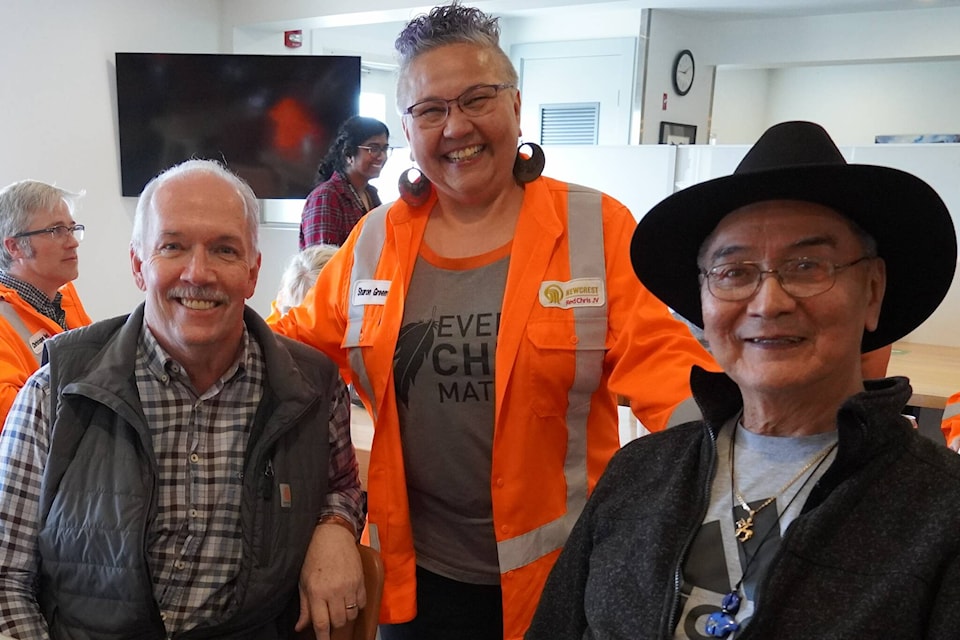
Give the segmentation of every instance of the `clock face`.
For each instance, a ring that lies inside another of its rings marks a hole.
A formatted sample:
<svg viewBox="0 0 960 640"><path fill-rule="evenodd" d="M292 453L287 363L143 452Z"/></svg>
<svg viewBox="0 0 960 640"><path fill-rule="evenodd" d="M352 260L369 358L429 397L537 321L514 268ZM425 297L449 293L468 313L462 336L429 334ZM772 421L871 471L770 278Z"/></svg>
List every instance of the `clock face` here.
<svg viewBox="0 0 960 640"><path fill-rule="evenodd" d="M693 83L695 71L695 65L692 53L688 50L684 50L679 53L674 62L673 69L673 82L674 88L678 95L686 95L690 90Z"/></svg>

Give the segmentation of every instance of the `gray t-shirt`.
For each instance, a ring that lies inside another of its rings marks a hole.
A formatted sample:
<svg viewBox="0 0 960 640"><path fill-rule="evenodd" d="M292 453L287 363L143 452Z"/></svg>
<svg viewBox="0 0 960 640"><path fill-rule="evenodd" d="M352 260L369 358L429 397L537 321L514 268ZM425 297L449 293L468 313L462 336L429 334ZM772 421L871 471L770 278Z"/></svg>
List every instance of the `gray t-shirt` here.
<svg viewBox="0 0 960 640"><path fill-rule="evenodd" d="M458 581L476 584L500 584L500 575L492 514L491 473L495 399L494 372L500 313L509 262L509 245L491 253L468 259L444 259L421 250L407 293L402 326L395 353L394 368L406 479L417 563L429 571Z"/></svg>
<svg viewBox="0 0 960 640"><path fill-rule="evenodd" d="M708 637L704 630L709 614L720 611L721 599L744 577L739 593L742 600L736 619L743 629L753 614L756 591L779 546L783 533L801 511L810 491L835 458L835 448L822 462L811 467L771 504L758 512L754 518L753 537L741 544L735 537L735 522L748 516L731 492L730 455L731 434L736 427L735 455L736 488L754 511L775 494L818 454L837 442L837 431L801 437L778 437L757 435L738 425L739 415L721 429L717 443L717 469L712 485L709 509L692 545L683 568L681 595L683 610L675 632L676 639L691 640ZM727 639L734 640L738 633L732 633Z"/></svg>

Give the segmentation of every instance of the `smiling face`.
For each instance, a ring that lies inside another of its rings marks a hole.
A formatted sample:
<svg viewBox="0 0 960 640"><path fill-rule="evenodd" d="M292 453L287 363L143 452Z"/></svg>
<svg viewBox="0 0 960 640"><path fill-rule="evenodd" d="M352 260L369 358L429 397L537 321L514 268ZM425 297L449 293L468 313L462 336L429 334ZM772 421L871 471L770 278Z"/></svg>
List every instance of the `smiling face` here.
<svg viewBox="0 0 960 640"><path fill-rule="evenodd" d="M826 292L807 298L794 298L785 292L774 275L765 275L757 292L741 301L722 301L709 292L705 282L700 288L705 332L716 360L740 387L746 401L752 396L774 397L785 392L816 403L838 395L845 397L862 389L860 366L860 345L864 330L873 330L877 325L885 283L885 272L882 259L867 260L837 271L835 285ZM825 206L795 201L766 201L744 207L724 217L705 243L700 260L701 268L709 269L723 263L749 261L761 263L763 269L774 269L787 260L804 257L821 259L832 264L847 264L867 254L862 240L843 217Z"/></svg>
<svg viewBox="0 0 960 640"><path fill-rule="evenodd" d="M388 139L385 133L368 138L359 144L355 156L347 157L346 163L348 175L360 177L365 182L379 177L388 157L385 152L375 154L361 147L367 147L371 146L384 147L388 146Z"/></svg>
<svg viewBox="0 0 960 640"><path fill-rule="evenodd" d="M9 271L11 275L34 286L52 299L60 287L78 277L78 252L79 242L72 233L61 239L46 232L28 237L25 242L12 238L4 239L5 245L13 260ZM57 206L50 210L35 211L31 217L30 223L24 231L30 231L61 226L72 226L74 221L66 204L61 201Z"/></svg>
<svg viewBox="0 0 960 640"><path fill-rule="evenodd" d="M260 256L252 245L242 199L234 187L218 176L199 172L176 177L159 186L153 196L151 212L147 214L140 257L131 249L132 270L138 287L146 293L145 316L147 324L162 347L174 358L189 369L190 363L232 361L242 336L244 303L254 292L260 265Z"/></svg>
<svg viewBox="0 0 960 640"><path fill-rule="evenodd" d="M402 124L413 155L421 169L441 195L457 202L480 204L492 202L498 195L515 185L512 173L520 130L520 97L516 89L507 89L497 92L495 108L489 113L473 117L465 116L455 103L451 105L449 115L443 125L433 128L422 128L417 120L405 114ZM425 52L412 61L400 81L400 98L404 107L429 99L451 99L461 95L468 88L482 84L497 84L510 82L502 61L489 49L475 45L458 43L439 47Z"/></svg>

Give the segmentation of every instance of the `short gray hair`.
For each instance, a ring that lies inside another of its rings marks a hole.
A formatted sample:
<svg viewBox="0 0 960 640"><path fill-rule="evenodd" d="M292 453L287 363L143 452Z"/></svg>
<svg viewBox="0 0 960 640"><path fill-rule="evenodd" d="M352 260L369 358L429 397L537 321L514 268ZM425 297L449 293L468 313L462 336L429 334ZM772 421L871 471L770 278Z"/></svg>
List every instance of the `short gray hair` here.
<svg viewBox="0 0 960 640"><path fill-rule="evenodd" d="M234 187L244 203L244 211L253 252L249 259L254 262L259 252L258 243L260 209L258 200L251 187L241 178L217 161L213 160L192 159L173 166L153 178L144 188L139 197L136 209L131 240L131 246L135 255L144 260L143 249L146 239L146 217L153 211L154 199L157 190L166 183L191 175L204 174L218 177Z"/></svg>
<svg viewBox="0 0 960 640"><path fill-rule="evenodd" d="M427 14L423 14L410 21L396 38L395 45L399 60L397 95L397 107L401 113L408 106L400 103L406 89L406 75L412 62L420 55L438 47L454 44L471 44L491 50L499 60L506 75L504 80L516 86L519 82L519 77L511 61L499 44L500 29L499 18L488 15L474 7L465 7L456 0L450 4L435 7Z"/></svg>
<svg viewBox="0 0 960 640"><path fill-rule="evenodd" d="M64 203L71 217L73 217L78 200L84 195L83 191L76 193L67 191L40 181L24 180L6 186L0 192L0 240L10 237L27 230L35 213L42 211L49 211ZM13 258L0 241L0 270L7 270L12 264ZM30 238L21 238L17 240L21 248L30 251Z"/></svg>

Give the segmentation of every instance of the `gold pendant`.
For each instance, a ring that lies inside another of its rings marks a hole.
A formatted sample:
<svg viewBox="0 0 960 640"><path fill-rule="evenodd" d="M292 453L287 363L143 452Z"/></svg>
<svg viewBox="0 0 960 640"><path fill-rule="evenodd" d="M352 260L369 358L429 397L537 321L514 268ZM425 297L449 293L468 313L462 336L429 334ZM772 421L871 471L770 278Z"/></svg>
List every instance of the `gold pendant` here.
<svg viewBox="0 0 960 640"><path fill-rule="evenodd" d="M742 543L748 541L753 535L753 520L752 514L745 519L739 519L736 523L735 537Z"/></svg>

